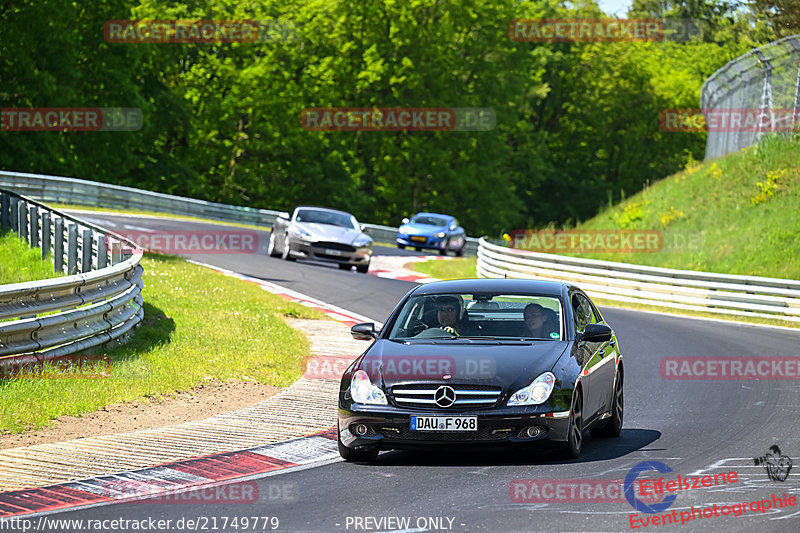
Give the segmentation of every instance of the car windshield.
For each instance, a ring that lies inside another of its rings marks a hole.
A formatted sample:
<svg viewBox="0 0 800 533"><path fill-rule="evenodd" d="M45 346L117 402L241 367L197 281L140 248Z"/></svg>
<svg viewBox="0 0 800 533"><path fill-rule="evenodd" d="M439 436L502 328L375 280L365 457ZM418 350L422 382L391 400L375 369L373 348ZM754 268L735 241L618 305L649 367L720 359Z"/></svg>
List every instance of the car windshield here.
<svg viewBox="0 0 800 533"><path fill-rule="evenodd" d="M355 219L352 215L329 211L304 209L298 211L295 219L297 222L325 224L354 229L358 227Z"/></svg>
<svg viewBox="0 0 800 533"><path fill-rule="evenodd" d="M446 226L447 223L446 219L438 217L426 215L418 215L413 217L410 221L411 223L427 225L438 226Z"/></svg>
<svg viewBox="0 0 800 533"><path fill-rule="evenodd" d="M486 339L529 339L555 341L565 338L560 299L549 296L490 293L470 294L442 293L429 295L414 296L408 299L400 310L389 334L390 340L443 339L475 338Z"/></svg>

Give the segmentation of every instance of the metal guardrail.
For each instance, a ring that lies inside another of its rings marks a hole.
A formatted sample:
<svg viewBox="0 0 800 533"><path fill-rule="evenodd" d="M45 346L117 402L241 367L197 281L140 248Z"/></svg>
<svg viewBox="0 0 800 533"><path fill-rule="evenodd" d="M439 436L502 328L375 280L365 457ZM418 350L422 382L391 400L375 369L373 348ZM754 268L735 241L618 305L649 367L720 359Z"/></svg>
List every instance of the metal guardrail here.
<svg viewBox="0 0 800 533"><path fill-rule="evenodd" d="M725 315L770 318L800 323L800 281L669 269L516 250L493 244L481 237L478 252L477 272L479 277L495 278L544 279L575 283L591 296L613 301L637 303L669 308L700 311Z"/></svg>
<svg viewBox="0 0 800 533"><path fill-rule="evenodd" d="M770 117L773 110L791 110L791 114L781 113L782 117L756 128L722 128L718 131L708 131L705 159L716 157L753 145L763 134L790 129L793 123L796 127L800 105L800 35L794 35L758 47L726 64L706 80L701 91L701 108L705 111L719 110L728 114L727 124L731 123L730 116L738 110L746 109L763 111L766 117ZM792 123L782 124L791 115Z"/></svg>
<svg viewBox="0 0 800 533"><path fill-rule="evenodd" d="M43 260L52 253L55 271L66 272L67 276L37 281L0 285L0 370L30 363L39 363L84 351L112 341L119 341L143 319L141 250L129 241L104 229L66 214L11 191L0 189L0 230L15 232L32 247L41 247Z"/></svg>
<svg viewBox="0 0 800 533"><path fill-rule="evenodd" d="M187 216L206 218L212 220L247 224L271 228L280 211L236 206L159 193L128 187L72 178L0 171L0 188L11 188L38 201L131 210L140 210ZM394 244L398 228L365 223L366 231L377 242ZM468 238L465 253L474 254L478 251L478 238Z"/></svg>

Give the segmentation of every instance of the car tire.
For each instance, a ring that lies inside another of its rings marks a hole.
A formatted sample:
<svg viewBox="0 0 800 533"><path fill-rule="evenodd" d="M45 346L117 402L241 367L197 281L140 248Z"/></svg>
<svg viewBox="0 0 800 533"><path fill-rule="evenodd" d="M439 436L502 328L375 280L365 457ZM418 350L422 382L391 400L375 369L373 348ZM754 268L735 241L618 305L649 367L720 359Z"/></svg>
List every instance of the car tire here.
<svg viewBox="0 0 800 533"><path fill-rule="evenodd" d="M346 462L371 462L376 460L379 453L379 449L375 448L365 450L363 449L354 449L348 448L342 443L339 432L339 428L337 424L337 441L339 454Z"/></svg>
<svg viewBox="0 0 800 533"><path fill-rule="evenodd" d="M275 239L275 232L271 230L269 239L267 252L270 257L279 257L281 254L276 250Z"/></svg>
<svg viewBox="0 0 800 533"><path fill-rule="evenodd" d="M351 269L351 265L349 264L340 264L342 263L338 264L338 268L341 270L345 270L348 271Z"/></svg>
<svg viewBox="0 0 800 533"><path fill-rule="evenodd" d="M567 436L567 444L564 450L564 454L569 458L579 458L582 449L583 439L582 423L583 425L582 412L582 396L580 390L575 390L573 402L569 418L569 428Z"/></svg>
<svg viewBox="0 0 800 533"><path fill-rule="evenodd" d="M445 244L441 250L439 250L439 254L442 256L446 256L450 245L449 240L445 242Z"/></svg>
<svg viewBox="0 0 800 533"><path fill-rule="evenodd" d="M369 264L365 264L367 265L357 265L356 268L357 272L366 274L367 273L369 268Z"/></svg>
<svg viewBox="0 0 800 533"><path fill-rule="evenodd" d="M420 247L414 247L416 251L420 252L421 250L422 252L422 248Z"/></svg>
<svg viewBox="0 0 800 533"><path fill-rule="evenodd" d="M407 247L405 246L407 245L398 243L397 246L400 249L404 249Z"/></svg>
<svg viewBox="0 0 800 533"><path fill-rule="evenodd" d="M620 372L614 386L611 410L612 415L603 426L591 430L592 436L603 438L618 437L621 432L624 415L624 374Z"/></svg>
<svg viewBox="0 0 800 533"><path fill-rule="evenodd" d="M282 259L289 261L295 261L295 258L291 256L290 251L289 237L288 232L285 237L282 252L282 256L281 254Z"/></svg>
<svg viewBox="0 0 800 533"><path fill-rule="evenodd" d="M456 252L456 256L459 257L463 257L464 253L464 250L466 246L466 244L465 244Z"/></svg>

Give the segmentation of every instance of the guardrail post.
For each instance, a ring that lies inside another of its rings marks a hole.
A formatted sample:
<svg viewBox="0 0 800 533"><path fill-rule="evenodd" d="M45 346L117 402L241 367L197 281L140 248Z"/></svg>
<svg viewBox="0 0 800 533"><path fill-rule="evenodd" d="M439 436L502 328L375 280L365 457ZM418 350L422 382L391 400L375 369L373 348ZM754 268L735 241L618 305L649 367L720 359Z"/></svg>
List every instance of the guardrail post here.
<svg viewBox="0 0 800 533"><path fill-rule="evenodd" d="M9 218L10 212L10 198L8 194L4 193L0 193L0 232L10 228L10 222Z"/></svg>
<svg viewBox="0 0 800 533"><path fill-rule="evenodd" d="M30 247L32 248L40 246L39 228L39 214L38 207L34 205L28 207L28 211L30 223Z"/></svg>
<svg viewBox="0 0 800 533"><path fill-rule="evenodd" d="M54 240L53 244L54 266L54 270L57 272L63 272L64 266L64 219L56 215L53 225L53 234Z"/></svg>
<svg viewBox="0 0 800 533"><path fill-rule="evenodd" d="M18 215L19 206L20 200L15 198L11 198L10 203L10 227L13 232L18 233L19 220Z"/></svg>
<svg viewBox="0 0 800 533"><path fill-rule="evenodd" d="M115 265L122 261L122 243L115 239L111 243L111 254L112 264Z"/></svg>
<svg viewBox="0 0 800 533"><path fill-rule="evenodd" d="M27 214L27 203L21 200L18 203L17 212L18 216L17 229L18 234L27 244L29 241L28 227Z"/></svg>
<svg viewBox="0 0 800 533"><path fill-rule="evenodd" d="M93 231L90 229L83 229L81 237L81 249L82 253L81 268L81 272L85 273L92 271L92 259L93 251L92 249L94 240L93 237Z"/></svg>
<svg viewBox="0 0 800 533"><path fill-rule="evenodd" d="M106 245L108 241L105 235L97 234L95 238L97 250L97 268L100 269L104 268L108 266L108 250Z"/></svg>
<svg viewBox="0 0 800 533"><path fill-rule="evenodd" d="M78 237L77 226L73 223L69 223L67 226L68 239L67 248L67 275L74 275L77 271L78 243Z"/></svg>
<svg viewBox="0 0 800 533"><path fill-rule="evenodd" d="M51 216L49 211L44 211L41 215L41 235L42 239L41 246L42 253L41 256L43 260L47 258L47 256L50 252L51 246Z"/></svg>

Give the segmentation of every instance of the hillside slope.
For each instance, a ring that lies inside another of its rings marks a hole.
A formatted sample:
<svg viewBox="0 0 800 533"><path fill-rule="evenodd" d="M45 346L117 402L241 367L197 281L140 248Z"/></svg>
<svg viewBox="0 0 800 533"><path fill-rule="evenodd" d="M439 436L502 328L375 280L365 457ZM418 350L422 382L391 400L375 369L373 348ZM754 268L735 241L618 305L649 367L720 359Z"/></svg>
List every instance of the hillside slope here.
<svg viewBox="0 0 800 533"><path fill-rule="evenodd" d="M800 279L800 138L791 139L769 138L755 146L716 160L701 163L662 180L578 226L579 230L592 229L660 230L663 235L663 248L657 252L573 254L598 259L683 269L795 279Z"/></svg>

